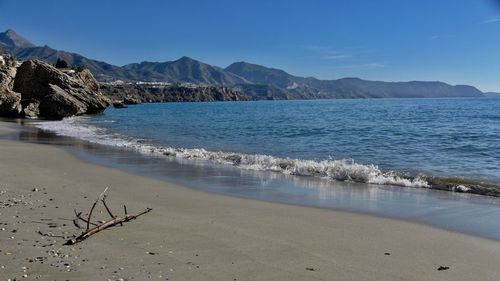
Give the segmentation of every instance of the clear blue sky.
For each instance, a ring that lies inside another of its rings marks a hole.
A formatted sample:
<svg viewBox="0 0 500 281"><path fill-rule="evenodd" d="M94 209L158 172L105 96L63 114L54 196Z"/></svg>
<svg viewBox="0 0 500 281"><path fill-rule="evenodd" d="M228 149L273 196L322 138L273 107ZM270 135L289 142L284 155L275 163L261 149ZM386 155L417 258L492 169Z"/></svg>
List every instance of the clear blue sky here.
<svg viewBox="0 0 500 281"><path fill-rule="evenodd" d="M485 91L500 91L500 4L492 0L413 0L293 1L263 0L191 1L187 0L157 1L112 1L108 0L62 1L37 1L0 0L0 30L11 28L37 44L79 53L88 57L119 65L143 61L170 61L185 55L215 65L224 67L235 61L245 61L283 69L292 74L327 79L356 76L366 79L392 81L425 80L439 80L454 84L472 84Z"/></svg>

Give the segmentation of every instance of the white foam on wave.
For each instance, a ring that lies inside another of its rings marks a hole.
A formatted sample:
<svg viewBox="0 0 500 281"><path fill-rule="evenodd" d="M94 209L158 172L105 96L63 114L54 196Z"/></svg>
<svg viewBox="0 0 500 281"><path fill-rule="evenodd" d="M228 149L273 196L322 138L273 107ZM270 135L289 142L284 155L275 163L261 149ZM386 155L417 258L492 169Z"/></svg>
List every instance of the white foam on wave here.
<svg viewBox="0 0 500 281"><path fill-rule="evenodd" d="M34 123L36 127L45 130L54 132L59 135L64 136L77 138L86 141L110 146L129 147L133 144L133 141L126 140L117 135L112 135L107 133L106 129L96 127L91 125L85 124L85 120L89 117L69 117L71 118L66 118L61 121L46 121ZM102 121L106 123L111 121Z"/></svg>
<svg viewBox="0 0 500 281"><path fill-rule="evenodd" d="M374 165L365 165L356 163L351 160L310 160L276 157L268 155L238 153L218 151L209 151L201 148L197 149L178 148L157 146L115 134L111 134L105 129L85 123L85 117L73 117L58 121L51 121L35 123L38 128L54 132L59 135L78 138L89 142L131 149L144 154L188 159L209 161L216 164L231 165L244 169L253 170L278 172L291 175L319 177L343 181L349 181L385 185L394 185L412 187L430 187L425 179L417 177L413 178L405 177L392 172L384 172Z"/></svg>
<svg viewBox="0 0 500 281"><path fill-rule="evenodd" d="M459 192L463 192L465 193L470 191L471 189L471 188L464 185L457 185L452 187L452 191Z"/></svg>

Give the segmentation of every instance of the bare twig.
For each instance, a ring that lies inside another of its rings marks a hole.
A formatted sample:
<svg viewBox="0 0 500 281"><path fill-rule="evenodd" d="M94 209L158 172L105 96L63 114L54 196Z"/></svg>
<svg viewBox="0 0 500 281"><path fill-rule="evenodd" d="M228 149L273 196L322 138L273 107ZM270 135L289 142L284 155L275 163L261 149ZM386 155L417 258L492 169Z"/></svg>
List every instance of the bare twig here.
<svg viewBox="0 0 500 281"><path fill-rule="evenodd" d="M81 219L81 221L86 222L87 226L86 230L78 236L68 240L66 242L64 245L72 245L81 242L91 236L103 230L114 226L119 225L123 226L123 223L127 222L145 214L151 211L153 209L148 208L141 212L134 215L128 215L127 208L124 204L124 211L125 215L121 217L114 216L109 208L106 203L106 197L105 193L108 188L106 188L99 196L92 206L89 213L87 220L81 216L82 213L75 210L75 214L76 218L73 221L76 227L81 228L78 223ZM99 201L101 201L111 218L108 220L98 224L91 222L92 214L95 208ZM95 226L90 229L90 225Z"/></svg>
<svg viewBox="0 0 500 281"><path fill-rule="evenodd" d="M80 229L83 228L79 225L79 221L81 213L82 212L78 213L77 212L75 208L74 211L76 217L77 218L73 219L73 223L76 227Z"/></svg>
<svg viewBox="0 0 500 281"><path fill-rule="evenodd" d="M114 216L108 207L105 200L106 199L106 195L104 195L102 200L101 200L104 206L111 218L115 218L117 216Z"/></svg>
<svg viewBox="0 0 500 281"><path fill-rule="evenodd" d="M92 206L89 213L87 223L86 230L89 230L90 226L90 221L92 214L92 213L94 209L97 204L98 201L95 201Z"/></svg>
<svg viewBox="0 0 500 281"><path fill-rule="evenodd" d="M91 216L92 218L92 213L99 200L103 197L108 188L107 186L104 191L101 193L92 206L89 213L87 221L87 228L85 229L89 230L90 226Z"/></svg>
<svg viewBox="0 0 500 281"><path fill-rule="evenodd" d="M81 213L82 212L78 213L78 217L77 218L82 221L86 223L88 223L94 226L96 226L99 224L92 222L91 222L86 219L81 217Z"/></svg>
<svg viewBox="0 0 500 281"><path fill-rule="evenodd" d="M114 218L104 222L84 232L80 235L77 237L73 239L69 239L64 245L72 245L78 243L103 230L129 221L134 219L151 211L152 210L151 208L147 208L147 209L137 214L133 215L127 215L123 217L119 218Z"/></svg>

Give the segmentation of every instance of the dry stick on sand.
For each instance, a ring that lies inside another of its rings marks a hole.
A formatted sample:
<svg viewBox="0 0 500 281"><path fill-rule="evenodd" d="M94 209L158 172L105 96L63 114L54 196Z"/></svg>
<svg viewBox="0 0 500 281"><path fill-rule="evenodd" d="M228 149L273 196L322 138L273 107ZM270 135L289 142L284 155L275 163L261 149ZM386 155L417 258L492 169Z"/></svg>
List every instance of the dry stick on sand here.
<svg viewBox="0 0 500 281"><path fill-rule="evenodd" d="M78 243L103 230L114 226L119 225L123 226L123 223L127 222L147 213L153 209L148 208L141 212L134 215L130 215L127 213L127 209L125 205L124 206L125 215L121 217L114 216L106 203L106 192L108 188L107 186L106 189L101 193L97 199L93 204L91 208L88 216L86 219L81 216L81 212L79 213L75 210L76 217L73 221L76 227L81 228L78 222L81 220L86 223L86 230L75 238L70 239L66 241L65 245L72 245ZM100 200L102 202L111 219L103 222L99 224L91 222L92 216L94 209ZM90 225L95 226L90 229Z"/></svg>

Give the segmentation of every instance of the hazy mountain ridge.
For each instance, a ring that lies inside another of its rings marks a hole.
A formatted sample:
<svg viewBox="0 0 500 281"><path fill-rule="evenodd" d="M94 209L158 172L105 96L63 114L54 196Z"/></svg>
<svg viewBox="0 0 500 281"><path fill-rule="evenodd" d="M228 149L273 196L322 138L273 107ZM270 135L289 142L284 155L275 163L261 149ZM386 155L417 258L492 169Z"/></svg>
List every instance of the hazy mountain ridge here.
<svg viewBox="0 0 500 281"><path fill-rule="evenodd" d="M484 94L473 86L459 85L454 86L438 81L433 82L421 81L399 82L388 82L363 80L359 78L344 78L336 80L320 80L312 77L306 78L291 75L282 70L262 66L243 62L237 62L227 67L226 70L241 76L255 84L267 84L275 86L279 88L294 89L300 89L315 92L321 98L325 98L325 95L331 98L375 98L430 97L443 96L450 97L473 96L480 96Z"/></svg>
<svg viewBox="0 0 500 281"><path fill-rule="evenodd" d="M126 77L129 80L152 81L184 82L193 83L213 84L218 85L233 85L241 83L248 83L248 81L239 76L232 73L228 72L221 68L200 62L185 56L175 61L161 63L157 62L145 62L129 64L121 68L127 72Z"/></svg>
<svg viewBox="0 0 500 281"><path fill-rule="evenodd" d="M334 80L322 80L311 77L301 77L292 75L282 70L244 62L236 62L225 68L214 66L186 57L174 61L162 62L145 62L128 64L121 67L104 62L90 59L78 54L53 49L48 46L36 46L10 29L0 34L0 48L6 53L10 53L20 60L33 59L41 59L54 64L58 59L63 59L71 65L82 65L89 69L100 82L116 80L135 81L190 83L233 87L248 95L249 99L321 99L344 98L410 98L433 97L470 97L485 96L482 92L473 86L459 85L454 86L441 82L412 81L408 82L388 82L363 80L359 78L345 78Z"/></svg>

